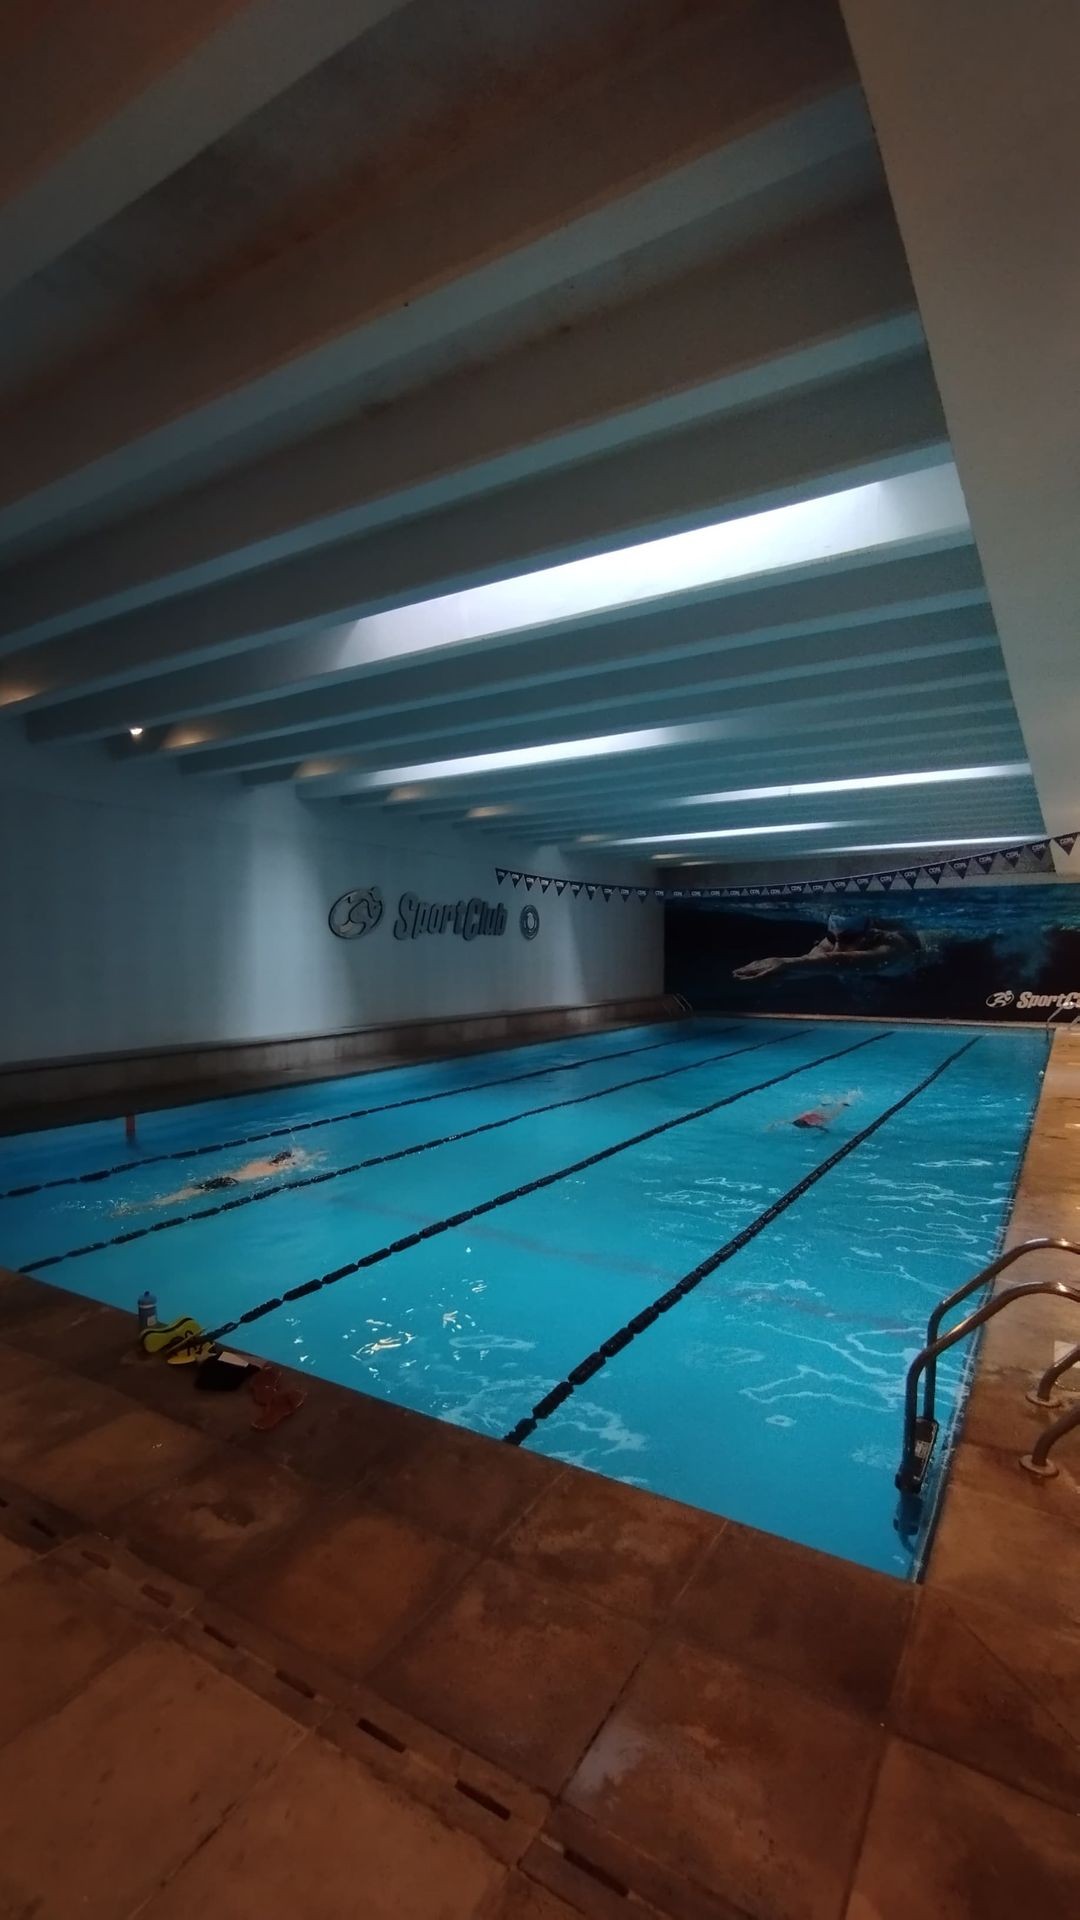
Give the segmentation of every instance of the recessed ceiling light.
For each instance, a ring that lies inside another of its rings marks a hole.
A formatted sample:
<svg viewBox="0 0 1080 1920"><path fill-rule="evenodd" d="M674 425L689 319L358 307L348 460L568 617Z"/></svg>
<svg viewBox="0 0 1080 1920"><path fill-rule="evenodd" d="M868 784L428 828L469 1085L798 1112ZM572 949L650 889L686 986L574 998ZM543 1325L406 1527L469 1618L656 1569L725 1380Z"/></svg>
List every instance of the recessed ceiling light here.
<svg viewBox="0 0 1080 1920"><path fill-rule="evenodd" d="M949 769L846 778L824 781L732 790L687 797L682 804L691 806L794 798L836 793L890 789L939 784L972 782L1025 777L1031 773L1028 762L1014 762Z"/></svg>
<svg viewBox="0 0 1080 1920"><path fill-rule="evenodd" d="M694 727L665 728L661 727L616 734L503 750L355 775L355 784L363 788L398 787L401 782L417 782L465 777L512 768L523 768L660 748L678 743L689 733L700 735L701 729Z"/></svg>
<svg viewBox="0 0 1080 1920"><path fill-rule="evenodd" d="M501 817L512 813L514 809L508 805L502 804L492 804L471 807L467 812L466 818L477 820Z"/></svg>
<svg viewBox="0 0 1080 1920"><path fill-rule="evenodd" d="M846 824L842 822L801 822L795 823L712 830L699 832L660 834L608 840L608 844L614 846L639 846L665 844L676 848L689 842L729 840L763 836L776 836L836 830Z"/></svg>
<svg viewBox="0 0 1080 1920"><path fill-rule="evenodd" d="M935 840L928 840L882 843L868 843L828 848L820 851L842 853L871 853L901 851L940 850L945 851L959 847L1009 846L1024 842L1026 835L1021 832L1013 835L1003 834L991 836L955 838L943 836Z"/></svg>
<svg viewBox="0 0 1080 1920"><path fill-rule="evenodd" d="M138 739L142 737L144 729L140 726L133 726L128 729L131 739Z"/></svg>

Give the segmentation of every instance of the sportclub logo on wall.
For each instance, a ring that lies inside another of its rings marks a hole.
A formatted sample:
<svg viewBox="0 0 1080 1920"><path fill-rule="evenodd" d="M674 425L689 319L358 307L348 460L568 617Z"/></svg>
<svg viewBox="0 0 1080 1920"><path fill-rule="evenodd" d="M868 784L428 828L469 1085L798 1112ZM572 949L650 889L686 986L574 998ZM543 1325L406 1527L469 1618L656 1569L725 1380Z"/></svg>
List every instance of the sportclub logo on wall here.
<svg viewBox="0 0 1080 1920"><path fill-rule="evenodd" d="M341 939L355 939L373 931L383 916L384 904L380 888L374 887L353 889L339 897L331 907L328 919L330 930Z"/></svg>
<svg viewBox="0 0 1080 1920"><path fill-rule="evenodd" d="M391 932L396 941L412 941L423 935L451 934L468 944L480 937L499 937L506 932L508 918L505 904L492 904L477 896L450 902L426 901L411 891L400 894ZM331 931L341 939L357 939L375 930L384 917L384 901L380 888L374 886L352 889L340 896L332 906L327 920ZM534 906L524 910L518 923L523 937L531 942L539 931L539 913Z"/></svg>

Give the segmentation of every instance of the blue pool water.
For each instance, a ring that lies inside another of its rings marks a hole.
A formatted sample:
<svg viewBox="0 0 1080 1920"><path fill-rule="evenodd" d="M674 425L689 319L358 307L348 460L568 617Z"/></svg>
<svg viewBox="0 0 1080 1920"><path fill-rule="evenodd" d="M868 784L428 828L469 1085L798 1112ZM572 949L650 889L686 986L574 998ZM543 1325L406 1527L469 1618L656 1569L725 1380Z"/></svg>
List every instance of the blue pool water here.
<svg viewBox="0 0 1080 1920"><path fill-rule="evenodd" d="M0 1262L130 1310L145 1286L156 1292L163 1318L189 1311L208 1327L402 1240L412 1243L252 1322L239 1338L252 1352L498 1437L517 1431L526 1446L896 1574L910 1575L919 1548L893 1525L903 1377L934 1303L995 1253L1046 1057L1043 1034L720 1019L638 1029L209 1102L141 1116L134 1150L115 1121L27 1134L0 1143L0 1189L33 1188L0 1201ZM192 1188L294 1146L311 1160L223 1190ZM963 1361L950 1354L938 1384L943 1422L958 1402ZM794 1115L851 1095L827 1130L794 1127ZM580 1364L642 1313L633 1337L592 1374ZM647 1310L705 1262L707 1274L653 1317ZM476 1209L476 1216L417 1241L418 1230ZM545 1397L573 1372L573 1392L548 1408Z"/></svg>

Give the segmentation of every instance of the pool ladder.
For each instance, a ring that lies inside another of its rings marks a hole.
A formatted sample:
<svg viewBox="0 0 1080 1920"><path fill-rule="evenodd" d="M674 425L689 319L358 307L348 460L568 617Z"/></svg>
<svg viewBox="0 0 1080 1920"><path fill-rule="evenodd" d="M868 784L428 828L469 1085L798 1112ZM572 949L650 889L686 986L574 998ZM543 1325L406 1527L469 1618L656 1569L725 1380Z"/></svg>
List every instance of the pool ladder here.
<svg viewBox="0 0 1080 1920"><path fill-rule="evenodd" d="M940 1330L944 1316L972 1294L987 1285L1019 1259L1033 1253L1047 1251L1080 1256L1080 1246L1062 1238L1040 1237L1020 1243L978 1272L960 1288L937 1303L929 1318L925 1344L908 1369L905 1392L903 1451L894 1483L905 1494L921 1493L939 1433L935 1412L937 1358L1017 1300L1044 1294L1080 1303L1080 1289L1059 1281L1033 1281L1014 1284L984 1303L943 1335ZM1080 1424L1080 1399L1040 1434L1030 1453L1022 1457L1021 1465L1038 1477L1052 1477L1058 1471L1048 1457L1057 1440ZM1054 1385L1072 1366L1080 1362L1080 1343L1045 1370L1027 1397L1036 1406L1054 1408L1061 1403L1051 1395ZM919 1406L919 1385L925 1375L921 1413Z"/></svg>

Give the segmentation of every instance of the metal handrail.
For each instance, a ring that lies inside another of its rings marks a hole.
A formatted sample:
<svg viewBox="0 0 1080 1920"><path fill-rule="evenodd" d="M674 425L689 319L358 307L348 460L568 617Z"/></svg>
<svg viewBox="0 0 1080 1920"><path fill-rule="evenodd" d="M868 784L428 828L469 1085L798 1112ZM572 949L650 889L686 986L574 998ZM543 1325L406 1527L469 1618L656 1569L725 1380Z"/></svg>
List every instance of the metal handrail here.
<svg viewBox="0 0 1080 1920"><path fill-rule="evenodd" d="M1063 1375L1080 1362L1080 1343L1067 1350L1062 1358L1052 1363L1041 1376L1027 1397L1032 1404L1046 1408L1056 1407L1060 1402L1052 1395L1052 1389Z"/></svg>
<svg viewBox="0 0 1080 1920"><path fill-rule="evenodd" d="M918 1392L920 1376L942 1354L981 1325L1018 1299L1046 1295L1070 1300L1080 1306L1080 1290L1059 1281L1037 1281L1018 1284L997 1295L965 1318L947 1333L922 1349L909 1368L905 1388L903 1453L895 1479L897 1487L906 1492L917 1492L921 1486L930 1450L925 1449L923 1467L919 1467L919 1435ZM990 1277L999 1263L995 1263L980 1278ZM1013 1252L1017 1258L1022 1251L1031 1250L1031 1243ZM924 1434L927 1421L932 1422L932 1412L923 1419ZM973 1290L969 1285L960 1294Z"/></svg>
<svg viewBox="0 0 1080 1920"><path fill-rule="evenodd" d="M1080 1401L1039 1434L1029 1454L1021 1456L1020 1465L1029 1472L1041 1478L1055 1478L1059 1470L1048 1458L1057 1441L1080 1424Z"/></svg>
<svg viewBox="0 0 1080 1920"><path fill-rule="evenodd" d="M1055 1251L1080 1256L1080 1245L1059 1237L1044 1237L1028 1239L1005 1252L944 1299L938 1302L928 1318L924 1350L935 1347L943 1317L966 1298L988 1284L1020 1258L1030 1253L1042 1251ZM933 1421L936 1386L936 1354L927 1362L927 1378L924 1396L923 1417L928 1423Z"/></svg>

